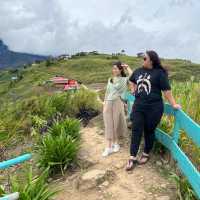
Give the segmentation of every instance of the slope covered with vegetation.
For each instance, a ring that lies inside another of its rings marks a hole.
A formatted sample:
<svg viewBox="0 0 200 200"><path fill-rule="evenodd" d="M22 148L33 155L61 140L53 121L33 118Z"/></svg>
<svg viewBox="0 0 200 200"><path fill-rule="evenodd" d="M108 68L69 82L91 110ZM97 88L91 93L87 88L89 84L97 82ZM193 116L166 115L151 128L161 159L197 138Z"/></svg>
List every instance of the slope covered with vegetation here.
<svg viewBox="0 0 200 200"><path fill-rule="evenodd" d="M3 138L7 135L11 135L19 133L24 133L28 136L31 132L31 128L33 123L32 115L36 114L43 118L49 119L49 118L54 112L51 108L59 112L68 110L67 115L74 112L74 116L78 114L78 111L71 111L72 107L64 104L70 105L70 103L66 101L67 97L55 93L55 88L53 89L52 85L46 82L46 81L56 75L62 75L68 78L73 78L85 84L96 83L106 83L108 78L111 74L112 63L117 60L127 63L134 69L141 66L142 60L141 58L134 57L123 55L112 55L93 53L88 54L82 53L74 55L71 59L65 60L50 60L29 66L12 70L5 70L0 72L0 109L1 113L0 120L0 125L1 137ZM200 123L199 102L200 99L199 94L200 64L195 64L185 60L173 59L163 59L163 64L168 68L173 90L178 102L182 104L183 108L192 118ZM17 80L11 80L13 77L17 77ZM57 108L52 104L58 103ZM86 98L93 98L86 95ZM60 102L55 102L59 99Z"/></svg>
<svg viewBox="0 0 200 200"><path fill-rule="evenodd" d="M16 69L0 71L0 147L11 148L27 138L34 138L33 142L37 144L36 149L30 148L36 152L38 164L42 169L49 168L51 174L60 171L64 174L64 170L71 166L71 162L76 162L76 153L78 152L80 140L79 133L79 125L75 118L80 118L81 114L89 110L98 113L100 109L96 93L83 88L77 92L57 93L61 90L53 87L48 81L52 76L61 75L67 78L75 79L86 85L93 83L106 83L108 78L111 74L112 63L117 60L127 63L134 69L140 66L143 59L124 55L110 55L94 53L87 54L80 53L67 60L50 60ZM182 105L183 110L191 116L196 122L200 123L200 84L198 83L200 79L200 64L195 64L188 61L176 59L163 59L163 63L168 69L173 91L178 103ZM182 131L180 143L181 146L200 171L200 150ZM170 132L173 124L173 119L163 118L161 126L164 131ZM68 121L65 121L67 117L73 118Z"/></svg>
<svg viewBox="0 0 200 200"><path fill-rule="evenodd" d="M111 68L113 61L120 60L123 62L127 63L133 68L140 67L142 62L141 58L138 58L124 55L114 56L104 54L96 55L88 55L80 54L83 56L73 56L72 59L66 60L55 60L43 62L39 64L35 64L31 66L25 66L24 68L20 68L16 70L0 71L0 99L2 100L6 98L14 100L19 98L23 98L30 97L30 95L37 95L46 92L46 89L43 85L44 82L53 76L58 75L63 75L68 78L73 78L79 80L85 84L92 83L106 82L111 73ZM200 80L200 64L195 64L188 61L175 59L169 60L164 58L163 63L165 67L169 68L171 80L184 81L190 80L191 76L195 76L194 77L195 82ZM19 76L19 80L15 82L16 83L11 82L11 77L15 76Z"/></svg>

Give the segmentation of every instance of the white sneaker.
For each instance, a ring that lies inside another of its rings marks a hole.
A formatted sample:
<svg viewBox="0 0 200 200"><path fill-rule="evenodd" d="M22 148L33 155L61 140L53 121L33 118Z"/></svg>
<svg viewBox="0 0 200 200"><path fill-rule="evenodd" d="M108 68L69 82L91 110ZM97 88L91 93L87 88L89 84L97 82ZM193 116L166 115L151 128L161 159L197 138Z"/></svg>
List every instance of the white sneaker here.
<svg viewBox="0 0 200 200"><path fill-rule="evenodd" d="M103 157L106 157L113 153L113 149L111 148L105 148L104 152L102 154Z"/></svg>
<svg viewBox="0 0 200 200"><path fill-rule="evenodd" d="M120 145L118 144L113 144L112 149L113 149L113 153L114 151L115 153L119 151L120 149Z"/></svg>

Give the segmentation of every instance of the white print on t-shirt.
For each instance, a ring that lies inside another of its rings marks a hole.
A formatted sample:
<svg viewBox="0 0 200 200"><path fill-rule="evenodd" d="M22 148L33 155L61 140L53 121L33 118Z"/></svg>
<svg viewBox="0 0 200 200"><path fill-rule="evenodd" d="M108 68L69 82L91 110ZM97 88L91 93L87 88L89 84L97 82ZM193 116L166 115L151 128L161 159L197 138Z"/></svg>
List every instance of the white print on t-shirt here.
<svg viewBox="0 0 200 200"><path fill-rule="evenodd" d="M151 84L150 80L151 76L149 74L148 76L146 72L144 76L142 75L140 75L138 80L137 81L137 87L138 93L143 92L143 90L145 91L147 95L149 95L151 91Z"/></svg>

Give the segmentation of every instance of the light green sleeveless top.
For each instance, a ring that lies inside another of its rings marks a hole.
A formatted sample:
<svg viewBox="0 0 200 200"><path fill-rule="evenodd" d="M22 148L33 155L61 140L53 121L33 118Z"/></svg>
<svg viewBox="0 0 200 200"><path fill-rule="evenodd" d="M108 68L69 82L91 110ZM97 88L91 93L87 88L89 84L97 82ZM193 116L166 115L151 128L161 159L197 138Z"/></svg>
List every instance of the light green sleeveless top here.
<svg viewBox="0 0 200 200"><path fill-rule="evenodd" d="M129 77L114 77L113 80L113 84L110 80L112 79L109 78L106 90L105 99L105 101L111 101L115 100L120 97L123 99L124 96L127 90L128 80L129 82Z"/></svg>

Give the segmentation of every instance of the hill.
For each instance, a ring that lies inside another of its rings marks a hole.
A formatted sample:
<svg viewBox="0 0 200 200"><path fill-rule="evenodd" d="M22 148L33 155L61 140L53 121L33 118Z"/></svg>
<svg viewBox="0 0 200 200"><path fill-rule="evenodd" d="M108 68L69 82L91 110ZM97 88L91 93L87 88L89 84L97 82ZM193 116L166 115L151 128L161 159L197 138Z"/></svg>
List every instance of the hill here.
<svg viewBox="0 0 200 200"><path fill-rule="evenodd" d="M123 55L114 56L112 55L103 54L93 55L93 53L82 56L78 55L74 56L70 59L66 60L63 59L59 60L50 60L42 62L38 64L28 65L18 69L12 70L4 70L0 71L0 100L7 99L16 99L28 97L46 92L43 82L56 75L62 75L68 78L73 78L79 80L85 84L96 83L106 83L108 78L111 74L112 63L117 60L127 63L134 69L142 65L142 59L140 58ZM200 64L195 64L188 61L176 59L163 59L164 66L168 66L170 79L172 80L184 82L191 79L192 75L195 81L200 81ZM21 78L14 83L12 83L11 78L17 76Z"/></svg>
<svg viewBox="0 0 200 200"><path fill-rule="evenodd" d="M4 156L4 152L8 152L9 158L18 155L22 152L34 152L34 156L39 156L43 158L45 162L52 163L59 163L58 159L64 158L68 159L65 149L69 144L73 147L80 146L70 140L65 140L65 136L62 132L67 125L62 121L68 117L82 119L88 116L89 112L101 113L102 108L97 97L97 92L103 96L104 92L104 87L108 78L111 74L112 67L112 63L117 60L128 63L134 69L142 65L142 59L140 58L123 55L111 55L92 53L79 53L67 59L60 59L48 60L37 64L27 65L17 69L9 69L0 71L0 153L1 151L0 159L5 160ZM113 163L113 159L103 160L99 159L103 146L103 124L102 115L98 115L81 133L82 141L81 139L82 152L90 159L95 152L95 159L101 160L86 170L99 169L107 169L108 166L114 166L117 170L117 177L114 188L110 182L106 183L109 192L104 194L109 195L120 191L120 194L124 194L128 188L136 188L131 195L129 190L127 199L138 193L146 195L151 194L155 194L151 199L164 199L163 195L171 195L174 197L176 194L166 190L167 178L165 180L158 175L158 170L150 171L157 162L154 159L147 168L143 168L147 174L144 176L139 176L145 173L138 166L138 172L134 172L134 177L126 174L123 168L127 154L129 138L126 139L123 144L123 151L115 157L117 164ZM200 78L200 65L192 63L188 61L175 59L163 59L163 64L169 68L169 75L172 82L172 88L176 101L182 105L182 109L198 123L200 122L200 92L200 86L199 82ZM78 80L91 87L101 86L101 91L93 91L82 88L76 92L60 92L47 81L55 75L62 75L68 78L73 78ZM183 150L199 171L200 169L200 149L181 129L179 145ZM183 177L176 176L178 188L181 188L180 194L183 195L182 199L188 199L184 196L192 191L188 182ZM65 183L59 181L66 190L58 197L64 199L72 193L73 200L80 199L79 196L84 196L85 194L72 189ZM167 133L171 133L174 125L174 117L164 117L159 127ZM167 177L170 171L171 174L170 159L166 153L166 162L158 162L158 167L160 170L161 165L168 167ZM46 137L42 137L45 131L55 131L50 138L50 145L46 145ZM160 153L167 151L157 143L155 150ZM95 199L93 189L86 193L92 195L90 199ZM36 152L34 151L37 144L40 144L40 151ZM83 168L73 175L73 180L79 172L83 173ZM37 163L29 163L37 170ZM145 187L152 184L157 187L149 187L145 191ZM135 187L139 181L142 189ZM159 187L162 184L165 189L161 191ZM96 163L91 158L88 163ZM62 169L67 169L66 166L60 168L63 174ZM66 133L71 133L75 131L66 131ZM122 188L121 185L126 185L126 188ZM51 129L55 126L60 128ZM51 152L45 155L44 152ZM155 198L159 195L162 198ZM98 192L96 195L103 194ZM69 165L74 169L73 165ZM136 173L139 177L135 177ZM138 199L143 199L138 196Z"/></svg>
<svg viewBox="0 0 200 200"><path fill-rule="evenodd" d="M21 66L23 66L25 64L30 64L36 61L42 61L48 59L48 57L46 56L35 55L31 54L23 53L16 52L9 50L8 46L4 44L4 43L1 39L0 41L0 69L3 68L8 68L6 67L15 68Z"/></svg>

